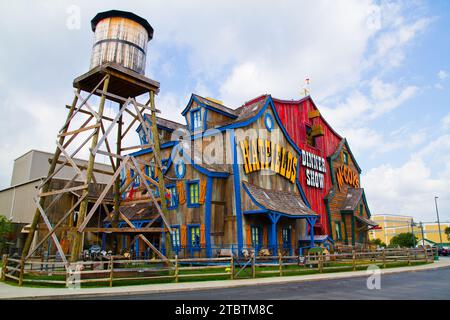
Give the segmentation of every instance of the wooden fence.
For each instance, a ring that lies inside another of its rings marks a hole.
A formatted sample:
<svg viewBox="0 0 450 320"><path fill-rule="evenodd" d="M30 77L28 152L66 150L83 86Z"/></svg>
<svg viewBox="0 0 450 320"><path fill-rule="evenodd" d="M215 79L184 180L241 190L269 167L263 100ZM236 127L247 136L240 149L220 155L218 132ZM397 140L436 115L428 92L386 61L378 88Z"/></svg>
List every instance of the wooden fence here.
<svg viewBox="0 0 450 320"><path fill-rule="evenodd" d="M103 284L111 286L115 283L125 282L154 281L180 281L216 279L231 279L254 278L261 276L299 274L306 272L329 272L343 270L355 270L374 265L385 268L399 263L410 265L414 263L424 263L433 262L434 258L433 248L415 248L413 249L389 249L367 252L358 252L354 250L348 253L316 254L307 255L302 257L294 256L256 256L251 254L247 257L195 258L162 260L158 259L144 260L115 260L113 256L102 261L81 261L68 266L59 261L30 260L26 262L3 255L2 274L2 281L16 281L20 286L25 283L59 285L69 287L92 283L99 285Z"/></svg>

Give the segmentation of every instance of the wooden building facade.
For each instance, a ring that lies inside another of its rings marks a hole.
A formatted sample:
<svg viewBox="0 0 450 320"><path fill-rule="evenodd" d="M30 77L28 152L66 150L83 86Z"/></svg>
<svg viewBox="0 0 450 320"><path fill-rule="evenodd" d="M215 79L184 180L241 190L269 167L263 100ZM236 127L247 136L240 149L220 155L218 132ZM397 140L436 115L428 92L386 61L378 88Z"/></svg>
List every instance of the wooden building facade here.
<svg viewBox="0 0 450 320"><path fill-rule="evenodd" d="M367 239L367 229L373 225L364 192L359 185L360 170L345 139L339 136L323 118L310 97L297 101L276 100L269 95L260 96L235 109L228 108L219 101L193 94L182 113L187 124L180 124L161 118L157 119L166 189L166 194L160 196L155 188L154 195L167 202L169 212L167 217L172 228L171 249L181 256L216 256L224 249L230 249L237 253L253 250L267 254L281 251L285 254L294 254L305 248L323 244L328 246L334 243L363 244ZM122 172L122 184L131 184L131 189L122 195L125 205L121 212L128 221L120 220L119 225L125 226L130 222L138 226L163 227L162 222L149 203L142 205L142 201L150 197L134 171ZM147 164L142 169L148 178L157 179L158 175L153 162L149 160L153 149L146 148L132 154ZM144 254L145 245L137 240L132 243L132 235L122 234L120 244L124 250L131 249L139 256ZM155 242L164 253L165 239L163 232L153 235ZM144 146L148 143L141 127L136 130ZM108 217L103 221L106 228L112 224ZM108 243L104 238L103 246L107 249Z"/></svg>

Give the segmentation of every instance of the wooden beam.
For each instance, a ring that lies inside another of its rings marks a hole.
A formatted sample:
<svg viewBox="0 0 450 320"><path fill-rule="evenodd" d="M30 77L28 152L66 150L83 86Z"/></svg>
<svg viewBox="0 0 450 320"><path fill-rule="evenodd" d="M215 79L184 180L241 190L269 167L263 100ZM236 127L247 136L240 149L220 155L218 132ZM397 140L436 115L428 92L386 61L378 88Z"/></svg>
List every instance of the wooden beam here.
<svg viewBox="0 0 450 320"><path fill-rule="evenodd" d="M88 188L88 184L84 184L79 186L68 188L63 189L59 190L56 190L39 194L40 197L44 197L61 194L61 193L65 193L73 191L80 190Z"/></svg>
<svg viewBox="0 0 450 320"><path fill-rule="evenodd" d="M130 228L132 227L126 228L127 227L121 228L104 228L90 227L86 227L83 232L91 232L112 233L159 233L164 232L164 228Z"/></svg>
<svg viewBox="0 0 450 320"><path fill-rule="evenodd" d="M129 160L129 156L126 156L124 161L121 164L121 165L116 171L112 177L112 178L108 183L103 191L97 201L91 209L90 211L81 224L79 225L78 232L82 233L84 229L87 225L94 214L96 210L103 200L109 190L117 177L120 173L122 169L127 163Z"/></svg>
<svg viewBox="0 0 450 320"><path fill-rule="evenodd" d="M63 136L67 136L80 133L86 131L98 128L101 126L98 124L94 124L96 125L87 126L83 128L80 128L76 130L66 132L59 135L57 136L59 137Z"/></svg>
<svg viewBox="0 0 450 320"><path fill-rule="evenodd" d="M95 91L99 94L104 94L108 97L124 102L125 102L128 100L125 98L111 93L105 92L99 89L98 89ZM144 108L151 110L147 105L139 104L141 103L136 102L137 105ZM161 113L161 111L160 110L156 110L157 113Z"/></svg>
<svg viewBox="0 0 450 320"><path fill-rule="evenodd" d="M93 171L97 173L108 175L110 175L110 176L114 174L114 172L107 171L99 169L95 169L94 167ZM59 164L64 164L64 166L72 166L72 165L66 162L59 160L56 162ZM87 168L87 166L85 165L78 165L78 167L82 170L86 170ZM49 160L50 162L50 159Z"/></svg>
<svg viewBox="0 0 450 320"><path fill-rule="evenodd" d="M113 121L114 121L114 119L106 116L102 116L102 120ZM85 114L89 115L93 117L91 113L87 111L83 110L79 110L79 112ZM67 105L66 104L66 108L70 109L71 106ZM123 125L123 122L122 123Z"/></svg>

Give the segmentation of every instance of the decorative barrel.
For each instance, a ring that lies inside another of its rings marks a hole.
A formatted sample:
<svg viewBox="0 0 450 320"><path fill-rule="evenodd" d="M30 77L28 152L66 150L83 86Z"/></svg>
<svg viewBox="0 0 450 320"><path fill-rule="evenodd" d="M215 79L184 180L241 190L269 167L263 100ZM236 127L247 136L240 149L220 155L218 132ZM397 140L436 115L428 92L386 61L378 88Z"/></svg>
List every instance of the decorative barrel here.
<svg viewBox="0 0 450 320"><path fill-rule="evenodd" d="M134 71L140 74L145 74L145 70L147 43L153 38L153 30L148 21L130 12L116 10L112 10L97 14L91 21L91 26L94 33L94 40L90 68L92 69L105 63L114 63Z"/></svg>

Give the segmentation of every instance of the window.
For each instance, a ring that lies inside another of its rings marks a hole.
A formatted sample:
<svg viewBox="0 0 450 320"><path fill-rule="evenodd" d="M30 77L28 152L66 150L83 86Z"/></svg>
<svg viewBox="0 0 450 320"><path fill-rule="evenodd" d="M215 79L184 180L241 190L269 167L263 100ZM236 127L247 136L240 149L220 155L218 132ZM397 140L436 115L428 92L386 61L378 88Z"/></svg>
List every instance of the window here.
<svg viewBox="0 0 450 320"><path fill-rule="evenodd" d="M175 167L175 172L178 179L182 179L184 177L185 173L185 169L186 169L184 161L181 158L177 163Z"/></svg>
<svg viewBox="0 0 450 320"><path fill-rule="evenodd" d="M145 132L144 128L141 127L140 132L139 130L139 134L140 140L142 145L148 144L149 142L147 138L147 136ZM153 134L151 130L149 129L148 129L151 141L153 141Z"/></svg>
<svg viewBox="0 0 450 320"><path fill-rule="evenodd" d="M262 241L262 231L261 227L257 226L251 226L251 239L252 245L254 248L258 248L261 247Z"/></svg>
<svg viewBox="0 0 450 320"><path fill-rule="evenodd" d="M199 182L197 181L189 181L188 184L188 207L198 207L199 203Z"/></svg>
<svg viewBox="0 0 450 320"><path fill-rule="evenodd" d="M176 251L178 251L181 245L180 236L180 227L178 226L171 226L172 230L171 239L172 244L172 248Z"/></svg>
<svg viewBox="0 0 450 320"><path fill-rule="evenodd" d="M189 246L192 248L200 248L200 227L197 225L193 225L195 226L189 226Z"/></svg>
<svg viewBox="0 0 450 320"><path fill-rule="evenodd" d="M202 126L201 113L201 109L199 109L197 110L191 111L191 115L192 127L193 130L200 129Z"/></svg>
<svg viewBox="0 0 450 320"><path fill-rule="evenodd" d="M282 235L283 247L285 248L290 247L291 243L291 233L289 228L285 228L283 229L282 230Z"/></svg>
<svg viewBox="0 0 450 320"><path fill-rule="evenodd" d="M168 196L167 203L168 209L175 209L178 205L176 188L175 185L168 185L167 188Z"/></svg>
<svg viewBox="0 0 450 320"><path fill-rule="evenodd" d="M265 125L267 129L267 130L272 131L272 130L274 126L274 122L272 116L268 113L265 114L265 120L264 118Z"/></svg>
<svg viewBox="0 0 450 320"><path fill-rule="evenodd" d="M340 241L341 239L342 241L342 233L341 226L341 222L337 221L335 221L335 226L336 240Z"/></svg>
<svg viewBox="0 0 450 320"><path fill-rule="evenodd" d="M136 187L140 185L140 180L138 175L136 175L134 170L132 169L130 169L130 179L133 180L133 186Z"/></svg>
<svg viewBox="0 0 450 320"><path fill-rule="evenodd" d="M308 145L315 147L315 139L312 135L312 130L311 126L307 125L305 125L306 135L306 140Z"/></svg>
<svg viewBox="0 0 450 320"><path fill-rule="evenodd" d="M344 163L344 164L348 165L348 154L347 152L343 152L342 156L342 160Z"/></svg>

